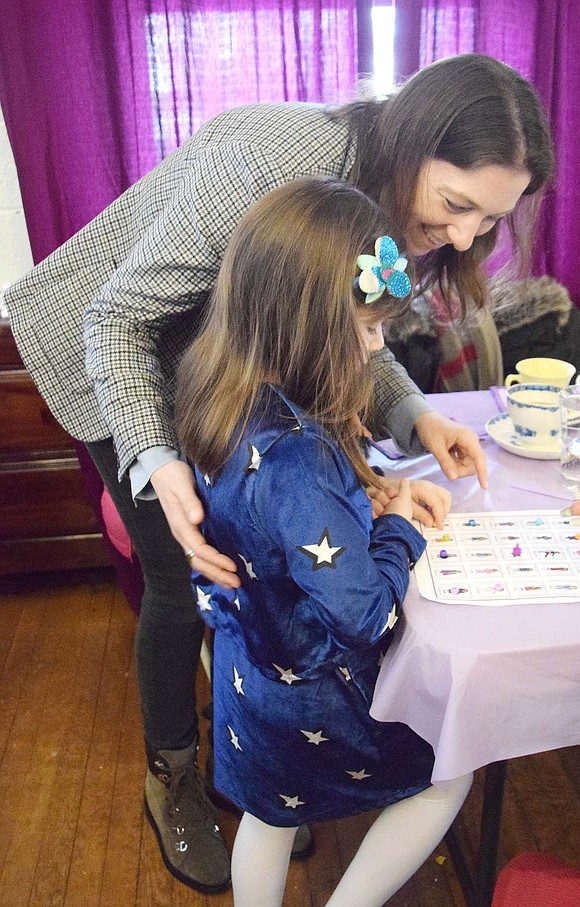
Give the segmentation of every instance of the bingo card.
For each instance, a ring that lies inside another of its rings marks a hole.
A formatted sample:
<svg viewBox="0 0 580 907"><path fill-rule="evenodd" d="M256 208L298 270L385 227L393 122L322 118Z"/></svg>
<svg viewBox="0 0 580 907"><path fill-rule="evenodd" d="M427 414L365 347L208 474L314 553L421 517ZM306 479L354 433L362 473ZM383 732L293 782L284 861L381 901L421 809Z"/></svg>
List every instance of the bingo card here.
<svg viewBox="0 0 580 907"><path fill-rule="evenodd" d="M426 550L414 567L419 591L424 598L439 602L491 606L540 602L580 602L580 519L576 517L562 517L558 511L515 512L449 513L442 530L415 524L427 542Z"/></svg>

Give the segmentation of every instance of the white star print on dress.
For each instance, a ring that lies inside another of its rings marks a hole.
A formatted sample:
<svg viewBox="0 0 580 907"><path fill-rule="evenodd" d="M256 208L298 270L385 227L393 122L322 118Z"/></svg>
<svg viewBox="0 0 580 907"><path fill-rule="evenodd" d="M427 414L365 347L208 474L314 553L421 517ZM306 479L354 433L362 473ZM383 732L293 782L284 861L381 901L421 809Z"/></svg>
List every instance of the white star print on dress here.
<svg viewBox="0 0 580 907"><path fill-rule="evenodd" d="M322 742L330 740L328 738L324 737L321 730L314 732L309 731L301 729L301 733L305 735L307 738L308 743L318 745Z"/></svg>
<svg viewBox="0 0 580 907"><path fill-rule="evenodd" d="M205 484L209 487L211 487L211 477L210 475L206 473L203 477Z"/></svg>
<svg viewBox="0 0 580 907"><path fill-rule="evenodd" d="M234 677L233 684L236 690L239 695L245 695L245 694L242 688L243 678L239 674L236 667L233 667Z"/></svg>
<svg viewBox="0 0 580 907"><path fill-rule="evenodd" d="M247 572L248 576L252 579L256 579L258 578L253 569L251 561L245 559L240 553L239 556L243 562Z"/></svg>
<svg viewBox="0 0 580 907"><path fill-rule="evenodd" d="M210 602L211 597L211 593L206 593L198 586L196 586L197 601L200 611L211 611L212 609Z"/></svg>
<svg viewBox="0 0 580 907"><path fill-rule="evenodd" d="M293 673L291 668L285 669L273 663L274 668L280 673L280 680L286 682L289 686L295 681L299 681L301 678Z"/></svg>
<svg viewBox="0 0 580 907"><path fill-rule="evenodd" d="M286 795L280 794L279 795L285 802L285 806L295 809L300 805L304 805L305 801L300 801L298 796L290 797Z"/></svg>
<svg viewBox="0 0 580 907"><path fill-rule="evenodd" d="M238 595L236 595L233 602L237 610L239 611L241 606L240 607L240 603Z"/></svg>
<svg viewBox="0 0 580 907"><path fill-rule="evenodd" d="M329 530L325 528L317 544L312 544L299 546L298 550L303 551L312 561L312 567L314 571L325 567L336 569L336 560L345 549L345 546L332 546Z"/></svg>
<svg viewBox="0 0 580 907"><path fill-rule="evenodd" d="M364 769L362 769L357 772L349 771L345 772L350 775L353 780L357 780L359 781L371 777L371 774L366 773Z"/></svg>
<svg viewBox="0 0 580 907"><path fill-rule="evenodd" d="M257 448L251 444L248 444L249 450L249 462L246 467L247 472L252 470L257 471L259 468L262 458Z"/></svg>
<svg viewBox="0 0 580 907"><path fill-rule="evenodd" d="M353 679L352 678L348 669L349 668L343 667L339 667L339 671L344 675L346 681L350 681Z"/></svg>
<svg viewBox="0 0 580 907"><path fill-rule="evenodd" d="M230 741L236 750L243 751L239 743L239 739L232 728L228 724L227 727L230 734Z"/></svg>

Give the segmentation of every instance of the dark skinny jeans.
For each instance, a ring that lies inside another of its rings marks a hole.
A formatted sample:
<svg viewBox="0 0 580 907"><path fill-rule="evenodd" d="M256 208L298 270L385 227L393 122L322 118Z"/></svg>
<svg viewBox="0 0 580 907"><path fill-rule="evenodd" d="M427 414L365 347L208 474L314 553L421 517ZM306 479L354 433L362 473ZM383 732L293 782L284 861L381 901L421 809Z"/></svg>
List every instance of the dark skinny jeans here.
<svg viewBox="0 0 580 907"><path fill-rule="evenodd" d="M136 662L145 737L150 747L155 750L184 748L191 743L197 730L195 683L204 626L198 615L190 583L190 570L181 548L172 536L158 500L133 502L129 479L126 475L120 484L117 478L117 459L111 438L86 445L126 527L141 565L145 586L135 643Z"/></svg>

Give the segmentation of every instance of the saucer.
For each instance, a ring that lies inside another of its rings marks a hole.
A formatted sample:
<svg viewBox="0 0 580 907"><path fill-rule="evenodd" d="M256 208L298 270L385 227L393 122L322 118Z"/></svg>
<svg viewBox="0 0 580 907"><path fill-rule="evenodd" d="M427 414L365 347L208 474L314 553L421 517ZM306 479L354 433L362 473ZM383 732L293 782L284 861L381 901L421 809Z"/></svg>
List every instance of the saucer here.
<svg viewBox="0 0 580 907"><path fill-rule="evenodd" d="M506 413L500 413L488 421L485 426L488 433L497 445L505 450L520 456L534 459L553 460L560 459L560 450L558 442L544 447L530 447L524 446L515 434L511 417Z"/></svg>

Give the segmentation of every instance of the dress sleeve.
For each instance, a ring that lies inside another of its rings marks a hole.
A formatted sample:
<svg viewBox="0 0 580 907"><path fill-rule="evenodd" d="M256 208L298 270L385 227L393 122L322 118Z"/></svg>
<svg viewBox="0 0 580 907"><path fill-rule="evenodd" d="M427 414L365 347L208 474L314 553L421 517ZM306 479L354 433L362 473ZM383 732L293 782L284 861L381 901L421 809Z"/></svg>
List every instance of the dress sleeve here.
<svg viewBox="0 0 580 907"><path fill-rule="evenodd" d="M423 552L425 542L409 521L397 515L386 515L372 522L370 501L345 458L330 445L315 438L294 434L275 446L260 466L254 486L255 515L262 529L281 551L291 578L301 591L292 617L301 626L322 622L337 646L354 650L368 648L393 626L408 585L410 567Z"/></svg>

